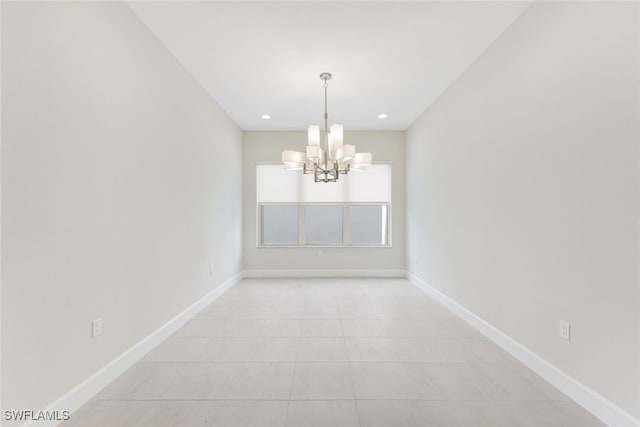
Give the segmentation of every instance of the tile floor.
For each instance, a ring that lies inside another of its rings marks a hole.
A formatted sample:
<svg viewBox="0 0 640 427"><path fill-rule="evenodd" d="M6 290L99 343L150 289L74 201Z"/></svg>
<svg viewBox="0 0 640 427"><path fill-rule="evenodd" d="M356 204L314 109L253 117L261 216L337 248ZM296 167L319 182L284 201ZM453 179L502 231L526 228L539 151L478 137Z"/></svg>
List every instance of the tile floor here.
<svg viewBox="0 0 640 427"><path fill-rule="evenodd" d="M604 425L579 406L404 279L245 279L232 288L101 392L72 416L63 426L101 427L280 426L377 426L586 427Z"/></svg>

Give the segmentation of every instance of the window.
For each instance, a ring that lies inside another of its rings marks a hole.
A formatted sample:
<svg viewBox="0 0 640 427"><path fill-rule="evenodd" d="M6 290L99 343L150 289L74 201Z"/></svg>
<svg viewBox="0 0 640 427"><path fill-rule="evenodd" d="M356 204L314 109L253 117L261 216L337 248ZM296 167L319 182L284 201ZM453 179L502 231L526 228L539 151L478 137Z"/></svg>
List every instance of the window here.
<svg viewBox="0 0 640 427"><path fill-rule="evenodd" d="M387 240L387 210L388 206L384 205L354 205L349 207L350 235L350 243L357 244L385 245Z"/></svg>
<svg viewBox="0 0 640 427"><path fill-rule="evenodd" d="M343 206L331 205L306 205L304 208L304 243L311 244L339 245L343 243Z"/></svg>
<svg viewBox="0 0 640 427"><path fill-rule="evenodd" d="M295 246L302 247L325 246L386 247L391 246L390 230L391 204L391 164L374 164L364 172L353 172L336 183L313 183L313 175L304 175L300 172L285 171L280 164L258 164L256 168L257 189L257 244L262 247L279 246Z"/></svg>
<svg viewBox="0 0 640 427"><path fill-rule="evenodd" d="M310 204L312 203L284 204L270 203L268 204L259 204L259 233L258 246L370 246L391 246L389 239L389 204L340 204L332 203Z"/></svg>
<svg viewBox="0 0 640 427"><path fill-rule="evenodd" d="M260 244L267 245L298 244L299 239L298 232L298 207L295 205L262 205L260 211L261 227L260 225L261 235Z"/></svg>

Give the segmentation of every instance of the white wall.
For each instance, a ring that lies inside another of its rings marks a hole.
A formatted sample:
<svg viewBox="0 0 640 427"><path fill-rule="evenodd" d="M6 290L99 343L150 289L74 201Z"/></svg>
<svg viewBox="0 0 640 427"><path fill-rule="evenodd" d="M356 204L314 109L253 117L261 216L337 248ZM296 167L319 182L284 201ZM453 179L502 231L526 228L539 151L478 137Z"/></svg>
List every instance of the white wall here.
<svg viewBox="0 0 640 427"><path fill-rule="evenodd" d="M2 6L2 304L2 379L3 409L41 409L199 299L241 269L241 131L130 11L124 3L106 2L39 3L3 1ZM105 334L91 340L91 319L102 317ZM208 276L211 263L215 269L213 277Z"/></svg>
<svg viewBox="0 0 640 427"><path fill-rule="evenodd" d="M408 263L410 271L635 417L640 416L639 287L638 262L639 223L639 164L638 3L615 3L539 2L532 5L407 132L407 209ZM572 322L572 341L564 341L557 335L560 318Z"/></svg>
<svg viewBox="0 0 640 427"><path fill-rule="evenodd" d="M372 152L375 161L392 161L392 248L256 248L256 185L255 168L256 162L272 161L277 162L281 160L281 152L286 149L302 151L307 141L306 132L265 132L253 131L244 133L243 142L243 264L245 270L405 270L405 193L404 170L405 157L404 132L395 131L345 132L345 142L356 145L357 152Z"/></svg>

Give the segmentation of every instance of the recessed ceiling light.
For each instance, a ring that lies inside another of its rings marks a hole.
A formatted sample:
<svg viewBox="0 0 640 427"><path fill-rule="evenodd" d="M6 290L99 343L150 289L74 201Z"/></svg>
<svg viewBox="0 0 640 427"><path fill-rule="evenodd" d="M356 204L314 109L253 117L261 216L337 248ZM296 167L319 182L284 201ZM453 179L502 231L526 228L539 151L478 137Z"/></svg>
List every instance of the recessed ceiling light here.
<svg viewBox="0 0 640 427"><path fill-rule="evenodd" d="M263 117L261 118L267 120L271 119L271 116L267 114L264 114L260 117Z"/></svg>
<svg viewBox="0 0 640 427"><path fill-rule="evenodd" d="M383 114L379 114L377 117L380 119L386 119L388 117L387 114L381 113Z"/></svg>

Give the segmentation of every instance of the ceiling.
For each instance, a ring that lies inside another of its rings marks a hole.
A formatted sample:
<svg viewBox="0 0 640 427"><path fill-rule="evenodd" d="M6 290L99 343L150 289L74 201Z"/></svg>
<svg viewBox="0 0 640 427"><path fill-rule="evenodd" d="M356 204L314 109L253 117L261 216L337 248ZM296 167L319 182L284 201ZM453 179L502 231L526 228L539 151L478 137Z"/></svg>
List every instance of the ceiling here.
<svg viewBox="0 0 640 427"><path fill-rule="evenodd" d="M324 71L332 72L334 78L329 83L329 123L342 123L346 130L404 130L529 6L529 1L511 2L457 1L439 2L228 2L128 1L132 10L243 130L304 130L310 124L323 124L323 89L319 74ZM262 114L270 114L271 120L261 119ZM389 115L385 120L376 117L382 113Z"/></svg>

